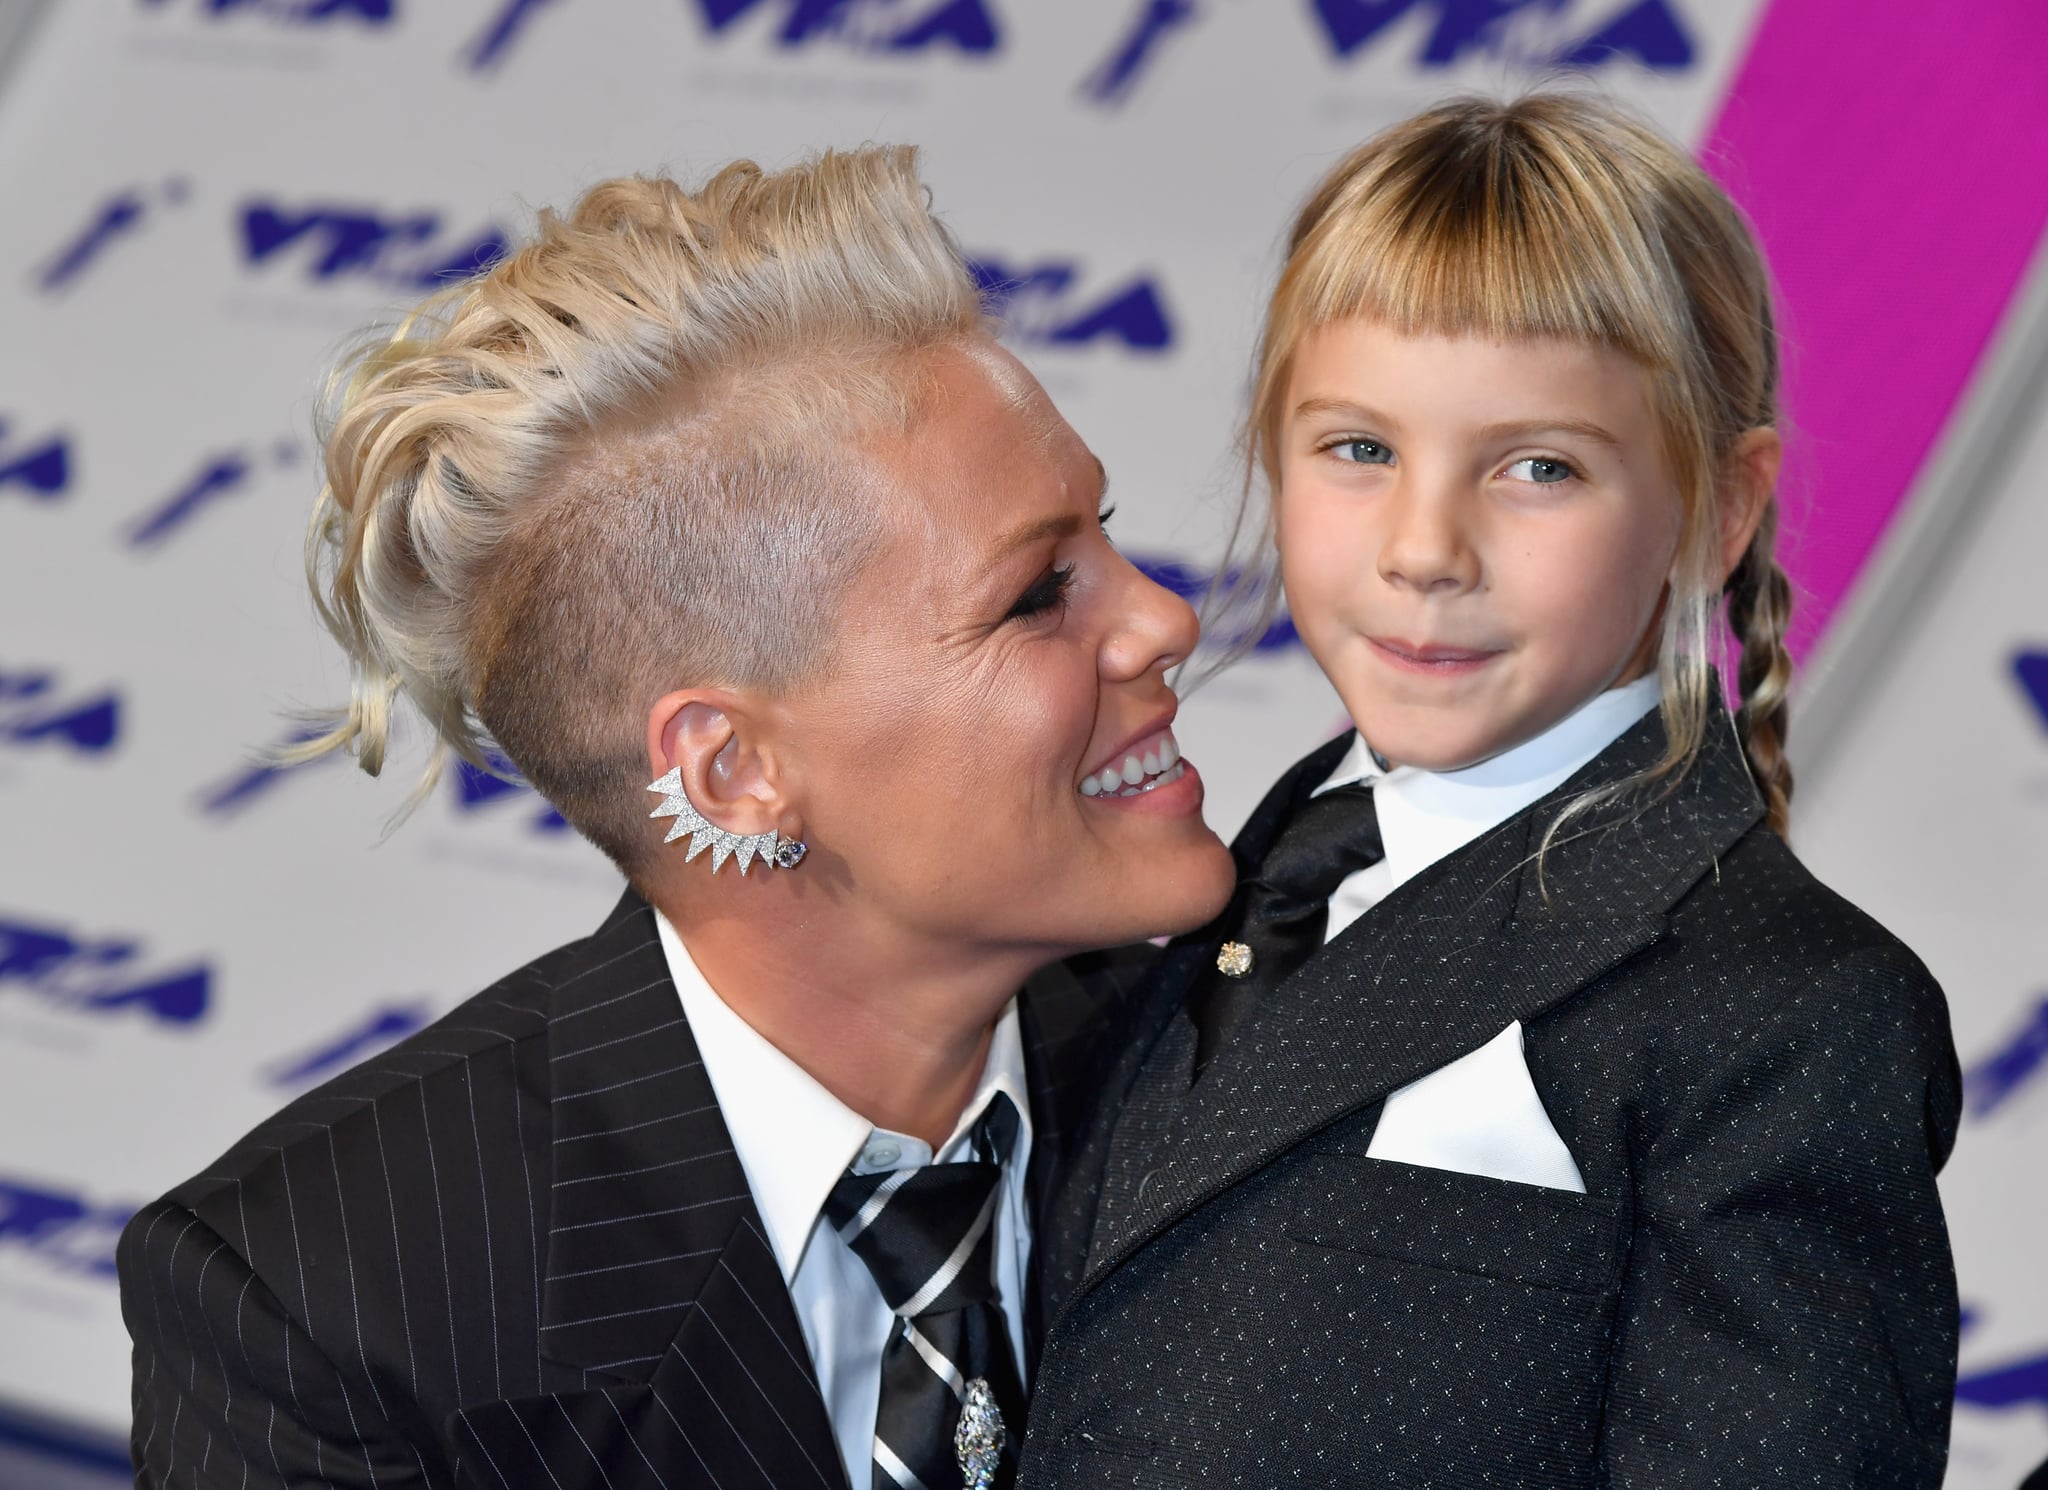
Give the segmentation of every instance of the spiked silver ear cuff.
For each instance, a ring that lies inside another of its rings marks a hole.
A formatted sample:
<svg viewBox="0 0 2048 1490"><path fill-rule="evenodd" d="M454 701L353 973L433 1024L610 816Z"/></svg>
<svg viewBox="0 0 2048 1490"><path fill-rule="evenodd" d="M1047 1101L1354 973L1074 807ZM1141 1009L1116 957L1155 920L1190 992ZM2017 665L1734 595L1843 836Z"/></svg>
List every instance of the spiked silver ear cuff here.
<svg viewBox="0 0 2048 1490"><path fill-rule="evenodd" d="M664 796L664 801L648 815L653 818L670 817L674 819L663 842L667 843L688 835L691 839L684 862L690 862L707 849L711 849L714 875L729 857L735 859L743 876L756 858L785 869L795 869L807 852L807 845L798 840L784 839L775 831L754 835L737 835L716 826L703 817L688 799L683 788L680 767L676 767L646 789Z"/></svg>

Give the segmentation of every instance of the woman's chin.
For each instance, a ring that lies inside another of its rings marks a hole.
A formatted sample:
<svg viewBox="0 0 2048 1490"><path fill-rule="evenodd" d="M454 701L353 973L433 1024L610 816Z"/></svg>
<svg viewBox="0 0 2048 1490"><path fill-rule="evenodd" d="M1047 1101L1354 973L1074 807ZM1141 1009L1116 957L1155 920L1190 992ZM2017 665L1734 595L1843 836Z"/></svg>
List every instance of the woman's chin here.
<svg viewBox="0 0 2048 1490"><path fill-rule="evenodd" d="M1215 918L1228 902L1236 883L1236 866L1225 843L1197 818L1184 822L1170 840L1149 848L1120 875L1113 894L1106 892L1105 905L1117 907L1116 924L1105 928L1103 946L1176 936L1201 927Z"/></svg>

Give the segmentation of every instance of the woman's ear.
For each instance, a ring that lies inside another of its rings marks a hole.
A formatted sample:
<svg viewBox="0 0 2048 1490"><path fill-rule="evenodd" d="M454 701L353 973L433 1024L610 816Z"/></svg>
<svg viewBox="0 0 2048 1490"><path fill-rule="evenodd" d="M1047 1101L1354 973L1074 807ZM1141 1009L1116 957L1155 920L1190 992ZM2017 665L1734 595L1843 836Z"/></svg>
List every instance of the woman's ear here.
<svg viewBox="0 0 2048 1490"><path fill-rule="evenodd" d="M708 821L732 834L745 837L779 829L789 816L781 791L773 755L762 736L760 714L742 696L721 690L682 690L659 698L649 712L647 742L652 780L677 769L690 804Z"/></svg>
<svg viewBox="0 0 2048 1490"><path fill-rule="evenodd" d="M1720 516L1720 580L1724 586L1746 553L1776 490L1783 454L1783 439L1775 428L1764 426L1748 430L1732 445L1721 473Z"/></svg>

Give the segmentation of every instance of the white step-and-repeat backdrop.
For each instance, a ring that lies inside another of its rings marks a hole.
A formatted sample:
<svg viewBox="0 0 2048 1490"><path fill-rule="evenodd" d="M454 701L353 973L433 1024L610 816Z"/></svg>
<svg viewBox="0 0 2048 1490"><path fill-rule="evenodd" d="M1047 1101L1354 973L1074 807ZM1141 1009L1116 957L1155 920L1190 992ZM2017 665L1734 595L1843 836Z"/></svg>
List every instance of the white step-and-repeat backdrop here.
<svg viewBox="0 0 2048 1490"><path fill-rule="evenodd" d="M1696 146L1758 220L1783 285L1797 454L1789 489L1816 713L1796 839L1823 874L1901 931L1947 983L1971 1084L1964 1140L1946 1180L1968 1315L1952 1484L2004 1490L2048 1452L2048 935L2048 491L2038 249L2048 201L2048 23L2029 0L1206 0L75 0L1 4L0 167L0 1422L122 1434L128 1380L110 1256L123 1219L290 1095L413 1029L505 969L592 926L618 889L614 874L529 792L464 772L386 841L404 785L331 764L278 773L253 762L299 707L338 699L345 678L312 620L300 573L301 532L315 485L310 414L324 363L352 328L498 252L532 212L610 174L665 169L692 178L739 154L776 164L822 144L918 142L938 207L1006 300L1009 336L1115 475L1120 543L1166 581L1194 590L1210 573L1235 481L1230 442L1252 334L1284 221L1314 179L1357 139L1451 89L1516 87L1560 71L1612 91ZM1284 627L1183 716L1221 827L1232 828L1275 772L1339 723L1335 700Z"/></svg>

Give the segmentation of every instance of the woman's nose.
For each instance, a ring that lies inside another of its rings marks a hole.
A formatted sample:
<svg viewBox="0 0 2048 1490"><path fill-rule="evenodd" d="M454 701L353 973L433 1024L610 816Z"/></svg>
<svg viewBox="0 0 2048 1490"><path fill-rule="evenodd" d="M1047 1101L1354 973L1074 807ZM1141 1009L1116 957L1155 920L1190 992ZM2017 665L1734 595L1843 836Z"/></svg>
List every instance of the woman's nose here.
<svg viewBox="0 0 2048 1490"><path fill-rule="evenodd" d="M1376 570L1387 584L1419 593L1458 593L1476 585L1480 568L1462 495L1445 484L1415 482L1393 492L1386 506L1387 524L1382 539Z"/></svg>
<svg viewBox="0 0 2048 1490"><path fill-rule="evenodd" d="M1200 625L1192 605L1118 556L1119 570L1114 598L1113 623L1107 630L1101 650L1101 671L1112 681L1136 679L1155 669L1167 669L1186 659L1196 645Z"/></svg>

